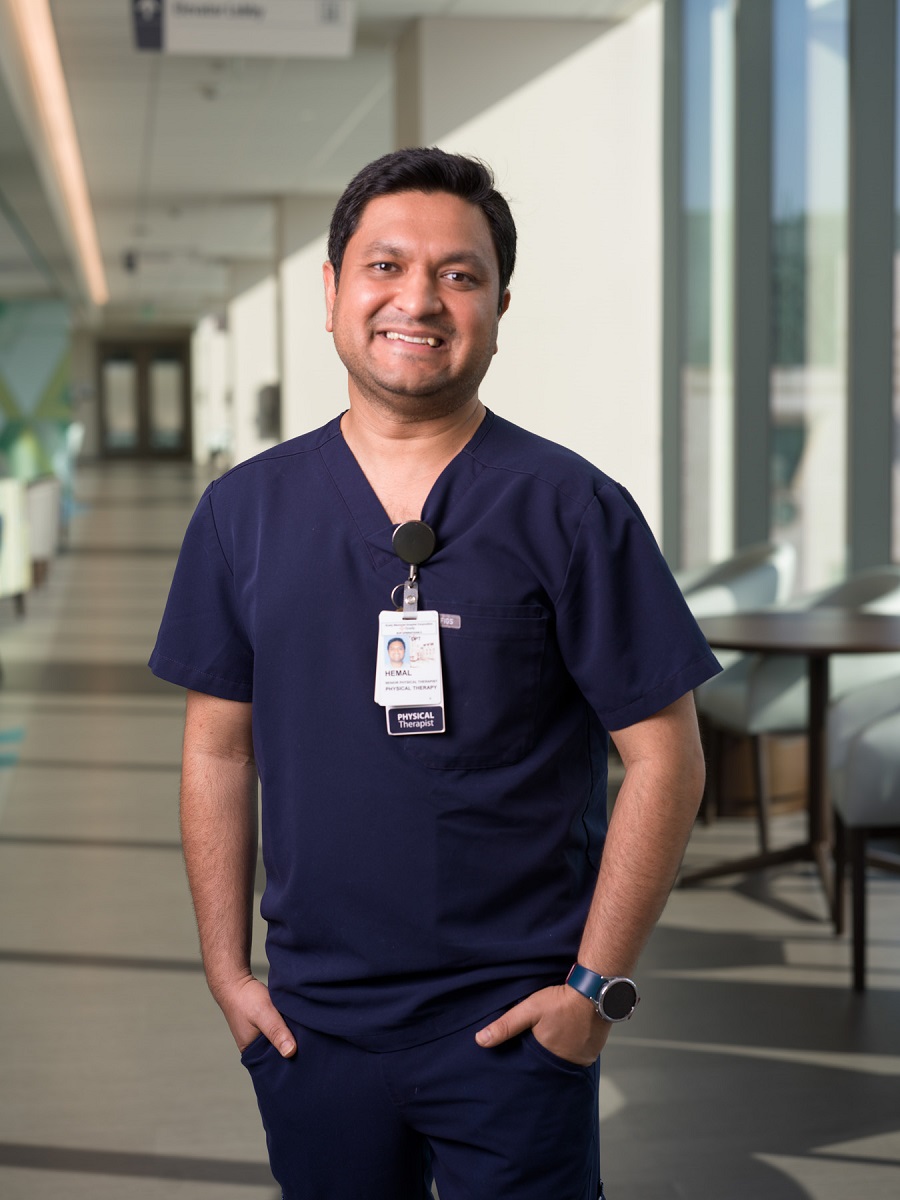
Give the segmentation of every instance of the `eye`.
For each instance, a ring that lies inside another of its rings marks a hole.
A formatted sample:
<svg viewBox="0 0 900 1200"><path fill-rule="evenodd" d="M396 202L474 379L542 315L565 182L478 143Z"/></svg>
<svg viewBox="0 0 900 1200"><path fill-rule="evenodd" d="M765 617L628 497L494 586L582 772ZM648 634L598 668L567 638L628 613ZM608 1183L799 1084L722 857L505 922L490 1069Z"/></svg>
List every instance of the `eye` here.
<svg viewBox="0 0 900 1200"><path fill-rule="evenodd" d="M373 270L380 273L387 273L396 270L396 264L386 261L379 261L371 264Z"/></svg>
<svg viewBox="0 0 900 1200"><path fill-rule="evenodd" d="M450 282L470 286L474 286L477 282L473 276L463 271L452 270L445 273L445 278Z"/></svg>

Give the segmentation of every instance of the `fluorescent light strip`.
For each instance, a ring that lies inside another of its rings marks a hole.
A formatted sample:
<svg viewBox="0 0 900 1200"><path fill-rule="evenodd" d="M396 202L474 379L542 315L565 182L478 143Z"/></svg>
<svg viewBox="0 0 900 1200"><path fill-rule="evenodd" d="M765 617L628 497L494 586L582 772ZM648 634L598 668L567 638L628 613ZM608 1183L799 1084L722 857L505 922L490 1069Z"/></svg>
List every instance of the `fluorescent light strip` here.
<svg viewBox="0 0 900 1200"><path fill-rule="evenodd" d="M108 290L76 133L48 0L10 0L11 9L55 168L72 225L77 248L90 297L95 305L102 306L108 302Z"/></svg>

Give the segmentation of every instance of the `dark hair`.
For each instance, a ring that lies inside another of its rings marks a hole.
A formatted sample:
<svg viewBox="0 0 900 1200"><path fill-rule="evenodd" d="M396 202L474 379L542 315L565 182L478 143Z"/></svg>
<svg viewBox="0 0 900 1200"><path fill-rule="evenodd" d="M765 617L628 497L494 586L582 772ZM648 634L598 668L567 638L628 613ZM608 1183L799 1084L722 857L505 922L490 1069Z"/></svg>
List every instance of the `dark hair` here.
<svg viewBox="0 0 900 1200"><path fill-rule="evenodd" d="M338 201L331 219L327 251L337 286L346 245L356 230L369 201L380 196L403 192L417 191L425 193L445 192L459 197L480 208L487 221L498 262L500 278L500 305L514 269L516 252L516 227L507 201L494 187L492 170L480 160L446 152L434 146L402 149L385 155L364 167L350 182Z"/></svg>

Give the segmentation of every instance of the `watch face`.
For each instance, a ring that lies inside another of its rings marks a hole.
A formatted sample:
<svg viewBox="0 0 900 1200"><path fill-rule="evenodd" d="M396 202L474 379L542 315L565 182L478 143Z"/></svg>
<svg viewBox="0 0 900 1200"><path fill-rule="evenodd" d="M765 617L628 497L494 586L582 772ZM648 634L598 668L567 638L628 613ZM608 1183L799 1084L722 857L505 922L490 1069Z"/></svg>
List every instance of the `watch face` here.
<svg viewBox="0 0 900 1200"><path fill-rule="evenodd" d="M603 991L601 1000L602 1014L606 1019L614 1022L626 1019L632 1014L638 999L638 995L635 987L629 980L620 979L610 983Z"/></svg>

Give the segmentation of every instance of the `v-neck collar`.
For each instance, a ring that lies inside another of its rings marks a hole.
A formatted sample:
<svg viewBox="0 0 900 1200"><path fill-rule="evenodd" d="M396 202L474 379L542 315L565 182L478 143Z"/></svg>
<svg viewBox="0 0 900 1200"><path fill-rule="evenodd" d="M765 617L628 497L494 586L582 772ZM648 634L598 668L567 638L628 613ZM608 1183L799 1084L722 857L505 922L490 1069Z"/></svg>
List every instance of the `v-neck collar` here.
<svg viewBox="0 0 900 1200"><path fill-rule="evenodd" d="M345 439L340 427L341 415L328 425L328 435L320 447L320 452L331 477L363 539L369 548L375 567L379 569L387 563L397 563L391 542L396 525L390 519ZM434 483L423 506L422 517L435 531L437 538L436 556L440 552L442 536L450 536L449 524L454 507L468 491L475 478L483 469L472 453L488 433L495 420L494 414L486 408L484 417L470 440L447 464Z"/></svg>

